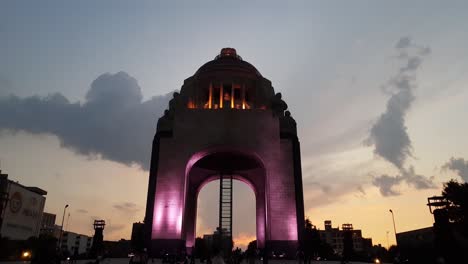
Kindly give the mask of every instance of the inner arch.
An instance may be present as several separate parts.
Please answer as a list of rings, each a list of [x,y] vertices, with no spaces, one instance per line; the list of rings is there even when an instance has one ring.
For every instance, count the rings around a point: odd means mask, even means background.
[[[253,191],[255,196],[256,220],[255,219],[257,243],[259,248],[263,248],[266,237],[265,227],[266,223],[266,214],[265,181],[266,173],[262,162],[253,154],[235,150],[225,150],[221,151],[208,152],[195,154],[189,162],[187,168],[186,183],[186,197],[184,224],[183,222],[186,244],[187,249],[194,247],[195,238],[198,195],[203,186],[212,181],[219,179],[221,173],[229,174],[233,175],[233,179],[246,183]]]
[[[255,210],[256,210],[255,199],[255,194],[252,188],[243,182],[234,179],[233,216],[233,233],[234,247],[238,247],[245,249],[249,242],[256,239]],[[204,234],[213,234],[213,231],[218,227],[218,218],[219,210],[218,206],[219,200],[219,182],[214,179],[206,183],[201,188],[197,199],[198,203],[196,223],[196,237],[203,237]]]

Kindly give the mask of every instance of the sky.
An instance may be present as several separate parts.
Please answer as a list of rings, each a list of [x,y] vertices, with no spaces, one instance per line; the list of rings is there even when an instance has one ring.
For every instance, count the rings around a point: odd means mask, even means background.
[[[202,65],[216,56],[222,47],[234,47],[243,59],[255,65],[262,75],[272,81],[275,91],[281,93],[297,123],[301,148],[306,216],[321,230],[324,220],[332,220],[334,227],[348,222],[384,247],[395,242],[390,208],[394,211],[397,232],[430,226],[434,221],[426,205],[427,197],[440,194],[444,183],[451,179],[468,182],[468,105],[468,36],[466,32],[468,3],[464,1],[287,1],[85,1],[1,1],[0,11],[0,169],[12,179],[28,186],[37,186],[48,191],[45,210],[61,217],[64,204],[69,204],[66,230],[92,235],[92,219],[106,219],[105,239],[114,240],[131,237],[131,223],[144,220],[150,149],[157,121],[175,90]],[[234,197],[234,238],[236,245],[243,247],[255,237],[253,192],[244,184],[236,182]],[[211,232],[217,226],[216,183],[210,183],[203,188],[199,197],[197,235]]]

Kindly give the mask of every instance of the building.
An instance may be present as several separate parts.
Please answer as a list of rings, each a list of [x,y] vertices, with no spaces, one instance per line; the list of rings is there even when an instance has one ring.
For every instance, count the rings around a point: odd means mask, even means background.
[[[1,174],[0,170],[0,186],[1,202],[0,227],[0,235],[3,237],[7,237],[12,240],[25,240],[31,237],[38,237],[41,227],[41,223],[47,192],[37,187],[30,187],[24,186],[16,182],[9,180],[7,174]]]
[[[209,250],[213,252],[218,250],[222,251],[225,256],[226,256],[232,251],[233,243],[233,242],[230,236],[227,236],[228,231],[226,228],[222,228],[222,229],[218,227],[213,233],[214,234],[204,234],[203,237],[205,244]]]
[[[353,229],[352,224],[343,224],[341,231],[339,227],[333,228],[331,220],[325,220],[324,223],[325,230],[319,230],[321,240],[325,242],[330,245],[337,254],[342,254],[344,250],[345,246],[345,233],[350,231],[352,240],[352,247],[355,252],[360,252],[368,250],[372,247],[372,238],[362,238],[362,230]]]
[[[56,215],[50,213],[44,212],[42,216],[40,232],[40,234],[48,234],[53,235],[56,228],[56,224],[55,223],[56,219]]]
[[[44,212],[42,216],[41,225],[41,229],[44,228],[53,228],[55,225],[56,220],[56,216],[57,215],[45,212]]]
[[[435,239],[434,236],[434,231],[432,226],[424,228],[402,232],[396,234],[397,243],[399,247],[433,247]]]
[[[424,228],[397,233],[396,236],[398,247],[401,255],[410,260],[410,263],[417,260],[418,263],[435,263],[435,261],[443,251],[436,247],[436,237],[433,226]],[[461,252],[457,252],[457,248],[452,246],[453,240],[449,240],[443,245],[447,245],[451,249],[448,258],[445,256],[447,263],[467,263],[459,260],[461,259],[456,256]],[[447,233],[443,235],[450,235]],[[450,258],[455,258],[451,260]]]
[[[93,238],[92,237],[81,234],[76,234],[78,233],[64,231],[62,237],[62,241],[61,246],[62,252],[65,252],[69,254],[67,255],[77,255],[86,254],[90,252],[92,246],[92,242]]]
[[[103,241],[103,247],[106,257],[113,258],[127,258],[129,254],[130,253],[134,253],[131,249],[131,241],[129,240],[122,239],[118,241]]]
[[[297,134],[296,123],[280,93],[276,93],[270,80],[264,78],[254,66],[241,58],[233,48],[223,48],[216,57],[199,68],[194,75],[184,80],[180,93],[174,93],[164,114],[158,121],[152,149],[145,220],[145,232],[148,236],[147,245],[152,256],[164,251],[171,252],[190,251],[194,247],[196,226],[197,198],[199,191],[210,181],[221,180],[220,211],[220,228],[226,228],[228,234],[232,235],[232,201],[225,201],[226,196],[231,196],[232,192],[223,192],[227,189],[232,190],[232,180],[237,180],[251,187],[255,194],[257,245],[262,250],[267,244],[269,250],[285,252],[289,257],[294,257],[301,242],[304,226],[304,207],[299,140]]]
[[[136,222],[138,223],[133,223],[132,227],[131,242],[131,248],[134,250],[143,250],[144,248],[144,223]]]
[[[42,227],[40,230],[40,234],[43,235],[49,235],[54,237],[58,239],[59,239],[61,230],[61,226],[59,225],[55,225],[51,227]]]
[[[53,236],[54,237],[58,239],[59,239],[61,228],[61,226],[55,224],[56,220],[56,215],[50,213],[44,212],[42,218],[40,232],[40,234]]]

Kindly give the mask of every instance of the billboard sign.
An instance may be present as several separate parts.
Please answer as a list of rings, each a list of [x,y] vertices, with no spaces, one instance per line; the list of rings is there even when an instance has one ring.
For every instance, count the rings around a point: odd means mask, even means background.
[[[42,214],[44,209],[45,197],[29,190],[13,182],[10,182],[9,187],[9,196],[0,232],[3,237],[7,237],[13,240],[24,240],[34,236],[38,236],[40,230]]]

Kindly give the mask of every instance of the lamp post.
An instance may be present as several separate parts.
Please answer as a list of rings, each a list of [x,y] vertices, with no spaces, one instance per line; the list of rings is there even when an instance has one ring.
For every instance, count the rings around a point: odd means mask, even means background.
[[[63,227],[65,214],[66,208],[68,208],[69,205],[67,203],[64,208],[61,227],[60,233],[59,240],[58,246],[59,244],[59,250],[61,251],[62,238],[63,232]]]
[[[396,241],[396,245],[398,246],[397,235],[396,231],[396,227],[395,223],[394,214],[391,208],[389,211],[392,215],[393,224],[395,236]]]
[[[387,245],[387,251],[390,247],[389,244],[389,231],[386,231]]]
[[[67,220],[64,231],[69,230],[69,223],[70,217],[70,213],[68,213]]]

